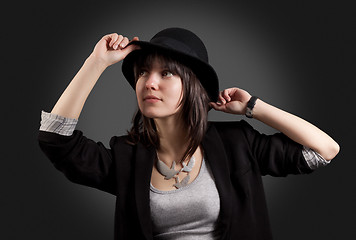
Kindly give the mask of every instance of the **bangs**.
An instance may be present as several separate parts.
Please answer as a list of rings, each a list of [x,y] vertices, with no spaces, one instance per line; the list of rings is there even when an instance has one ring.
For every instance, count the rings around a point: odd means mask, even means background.
[[[151,70],[155,61],[156,62],[163,68],[181,77],[182,78],[183,73],[184,75],[184,71],[183,68],[186,67],[182,65],[182,64],[163,53],[158,51],[144,51],[136,60],[134,64],[134,72],[135,80],[136,82],[142,69]]]

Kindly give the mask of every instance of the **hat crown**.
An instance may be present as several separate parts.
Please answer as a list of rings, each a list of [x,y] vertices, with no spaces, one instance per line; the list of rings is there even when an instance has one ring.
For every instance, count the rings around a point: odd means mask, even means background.
[[[208,55],[207,50],[204,44],[200,38],[192,32],[188,30],[180,28],[168,28],[159,32],[153,36],[150,42],[156,44],[161,45],[168,48],[185,53],[201,60],[208,63]]]

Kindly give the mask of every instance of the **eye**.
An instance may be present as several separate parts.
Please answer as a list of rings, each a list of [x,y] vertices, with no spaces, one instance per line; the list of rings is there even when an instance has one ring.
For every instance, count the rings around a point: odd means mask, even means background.
[[[163,71],[162,74],[163,77],[172,77],[174,74],[172,72],[165,70],[167,71]]]
[[[147,71],[145,70],[140,70],[139,73],[139,78],[145,75],[146,75]]]

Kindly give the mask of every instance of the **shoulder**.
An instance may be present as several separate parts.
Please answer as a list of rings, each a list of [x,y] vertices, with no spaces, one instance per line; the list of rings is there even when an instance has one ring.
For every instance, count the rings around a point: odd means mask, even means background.
[[[128,135],[123,135],[119,136],[115,136],[111,137],[110,142],[110,147],[111,149],[120,148],[132,149],[137,145],[130,141],[130,139]]]
[[[252,134],[249,132],[253,132],[255,131],[254,129],[249,123],[244,120],[239,120],[241,121],[226,121],[222,122],[218,121],[209,121],[209,124],[208,131],[211,129],[216,129],[217,132],[221,135],[228,135],[226,136],[233,135],[236,137],[236,133],[240,133],[244,135],[248,134]]]
[[[228,144],[236,144],[237,142],[242,145],[253,146],[257,142],[264,140],[268,141],[270,136],[259,132],[246,121],[244,119],[239,121],[214,122],[209,122],[209,126],[208,128],[207,135],[212,139],[214,135],[217,137],[221,138],[225,145]]]
[[[213,126],[218,129],[225,129],[238,128],[242,128],[251,127],[249,123],[248,123],[244,120],[240,120],[238,121],[210,121],[208,122],[209,126]]]
[[[138,141],[133,140],[129,135],[124,135],[120,136],[113,136],[110,140],[110,147],[113,151],[117,151],[124,152],[128,154],[132,154],[137,151],[146,151],[152,149],[153,146],[145,143],[146,142],[142,142],[143,137]]]

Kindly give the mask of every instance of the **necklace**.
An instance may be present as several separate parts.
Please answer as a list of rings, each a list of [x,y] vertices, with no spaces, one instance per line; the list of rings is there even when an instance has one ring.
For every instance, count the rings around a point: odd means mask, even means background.
[[[176,182],[173,186],[177,188],[178,189],[182,187],[187,186],[190,179],[190,173],[192,170],[194,166],[195,162],[195,158],[193,155],[187,164],[183,162],[182,163],[183,167],[179,170],[175,170],[176,164],[174,160],[170,169],[164,162],[159,159],[158,154],[157,156],[158,160],[156,166],[159,173],[166,177],[163,179],[168,180],[174,178],[175,178]],[[187,172],[187,176],[181,181],[179,180],[179,176],[177,175],[181,172]]]

